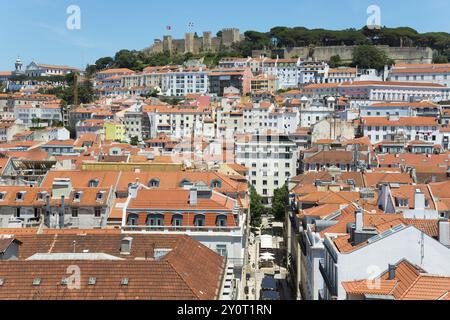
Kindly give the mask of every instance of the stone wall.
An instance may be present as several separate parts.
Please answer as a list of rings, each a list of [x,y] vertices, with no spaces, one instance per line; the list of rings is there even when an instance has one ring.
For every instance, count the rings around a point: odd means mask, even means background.
[[[330,46],[328,47],[297,47],[284,49],[284,54],[280,55],[278,50],[274,52],[266,50],[257,50],[253,51],[253,57],[258,57],[262,55],[270,56],[277,53],[279,54],[280,58],[291,58],[297,56],[303,59],[312,58],[317,59],[315,60],[329,61],[332,56],[339,55],[344,62],[351,62],[354,48],[354,46]],[[397,63],[432,63],[433,55],[433,51],[431,48],[401,47],[377,46],[378,49],[382,50],[392,59]]]
[[[179,54],[189,52],[196,54],[202,52],[212,51],[217,52],[222,46],[227,47],[231,46],[232,43],[242,40],[242,35],[240,35],[239,29],[234,28],[222,29],[223,37],[212,37],[212,33],[208,31],[203,33],[202,37],[195,38],[192,33],[186,33],[184,39],[173,39],[172,36],[164,36],[162,41],[158,39],[155,39],[154,44],[144,50],[145,52],[152,53],[170,52]]]

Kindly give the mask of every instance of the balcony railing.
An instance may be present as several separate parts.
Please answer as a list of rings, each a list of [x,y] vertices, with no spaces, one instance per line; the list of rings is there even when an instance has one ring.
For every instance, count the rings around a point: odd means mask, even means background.
[[[226,233],[235,231],[239,231],[241,229],[238,227],[206,227],[188,226],[186,227],[180,226],[136,226],[127,225],[127,226],[122,227],[123,231],[128,232],[205,232],[203,233],[212,232],[222,232]]]

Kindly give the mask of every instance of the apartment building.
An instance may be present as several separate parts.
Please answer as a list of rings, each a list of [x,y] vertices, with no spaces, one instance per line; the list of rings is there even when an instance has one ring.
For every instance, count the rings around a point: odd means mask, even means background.
[[[267,59],[263,60],[261,70],[262,74],[269,76],[274,76],[277,80],[277,90],[282,89],[297,88],[299,83],[299,67],[300,59],[281,59],[277,58],[275,59]]]
[[[450,277],[428,273],[422,268],[417,265],[411,263],[407,260],[402,260],[400,263],[389,265],[385,273],[374,279],[363,279],[342,283],[347,295],[347,300],[419,300],[445,300],[448,296],[448,288],[450,285]]]
[[[427,100],[447,100],[450,96],[450,88],[440,84],[432,83],[406,82],[384,81],[355,81],[352,83],[343,83],[339,85],[339,94],[355,101],[358,105],[365,104],[370,104],[376,102],[409,102]]]
[[[167,86],[167,90],[163,89],[163,93],[169,96],[186,96],[190,94],[203,94],[207,93],[209,88],[208,77],[208,72],[206,68],[200,67],[192,67],[190,68],[181,68],[175,71],[169,72],[165,75],[168,79],[164,82]]]
[[[339,95],[339,88],[340,84],[334,83],[317,83],[315,84],[310,84],[304,87],[303,89],[305,97],[311,99],[322,99],[326,97],[335,97]]]
[[[230,69],[243,68],[250,67],[250,64],[253,59],[250,57],[246,58],[226,57],[222,58],[219,62],[218,67],[224,69]]]
[[[224,96],[226,89],[233,88],[239,91],[240,95],[245,95],[250,93],[250,79],[254,76],[249,68],[242,69],[214,69],[210,71],[208,75],[209,89],[209,94],[214,94],[220,96]]]
[[[70,179],[58,179],[53,182],[51,188],[37,188],[23,186],[3,187],[0,193],[0,224],[1,228],[24,228],[37,227],[44,225],[48,228],[74,228],[89,229],[105,227],[111,206],[113,197],[112,188],[73,188]]]
[[[34,300],[38,297],[43,300],[150,300],[186,300],[190,301],[209,300],[231,300],[237,298],[236,288],[229,276],[228,261],[190,237],[179,235],[123,234],[113,231],[74,230],[73,232],[54,230],[48,230],[43,234],[29,233],[25,234],[12,230],[0,235],[0,241],[8,254],[4,256],[0,254],[1,293],[0,299]],[[76,265],[82,272],[78,282],[68,274],[68,270],[72,270]],[[17,278],[17,270],[21,270],[21,276]]]
[[[97,81],[103,81],[106,79],[117,76],[122,76],[131,75],[135,73],[135,72],[129,69],[125,68],[118,68],[114,69],[108,69],[101,71],[96,74]]]
[[[263,198],[264,204],[271,204],[271,200],[275,189],[280,188],[288,182],[289,178],[296,176],[297,172],[297,162],[298,158],[297,145],[289,139],[288,135],[276,134],[261,134],[246,135],[238,137],[235,145],[236,163],[249,168],[249,181]]]
[[[325,257],[320,261],[319,269],[323,279],[324,286],[320,293],[319,299],[330,300],[335,299],[344,301],[347,297],[346,290],[343,285],[347,282],[366,278],[369,273],[376,277],[384,273],[390,264],[396,264],[405,259],[431,273],[450,277],[450,271],[446,266],[450,261],[450,251],[448,247],[449,241],[448,222],[433,221],[434,225],[439,223],[439,227],[433,229],[438,231],[432,231],[425,226],[429,223],[418,220],[409,225],[399,220],[394,220],[389,223],[383,222],[371,227],[365,227],[363,212],[357,211],[355,226],[346,234],[338,233],[325,235],[324,245],[325,249]]]
[[[386,117],[392,115],[396,115],[400,117],[429,117],[438,118],[441,113],[441,107],[437,104],[433,103],[429,101],[424,101],[420,102],[400,102],[378,103],[374,103],[370,105],[360,107],[360,117]]]
[[[339,68],[329,68],[328,72],[326,75],[326,82],[329,83],[342,83],[347,82],[351,83],[356,80],[358,71],[357,68],[353,68],[341,67]]]
[[[334,114],[336,105],[336,100],[333,96],[321,99],[308,99],[307,97],[303,97],[300,101],[300,106],[298,110],[300,122],[299,123],[300,127],[309,127],[313,126],[323,120],[330,117]]]
[[[329,66],[325,62],[321,61],[305,60],[300,62],[298,66],[299,78],[299,84],[304,85],[315,83],[325,83],[327,80],[327,71],[329,70]]]
[[[227,259],[233,266],[236,279],[241,279],[246,246],[245,233],[248,216],[247,211],[234,199],[214,190],[222,185],[222,181],[214,180],[210,186],[202,182],[194,183],[187,179],[183,179],[176,189],[166,189],[160,186],[160,181],[156,179],[151,179],[149,186],[141,184],[138,182],[130,184],[128,191],[128,200],[119,208],[119,214],[122,213],[122,222],[121,227],[122,231],[132,234],[136,233],[165,234],[185,234],[195,239]]]
[[[14,113],[15,119],[19,120],[28,127],[32,127],[36,125],[33,122],[33,120],[39,120],[45,122],[49,125],[51,125],[54,123],[61,123],[63,119],[62,118],[61,108],[59,104],[53,104],[48,103],[44,104],[35,104],[17,105],[14,109]],[[40,126],[37,123],[36,126]]]
[[[400,117],[395,115],[391,115],[387,117],[366,117],[362,118],[363,134],[370,139],[372,144],[376,144],[385,141],[395,141],[399,139],[409,141],[413,140],[428,141],[434,144],[440,144],[440,127],[438,122],[435,118],[429,117]]]
[[[434,83],[444,85],[450,88],[450,64],[397,64],[388,72],[387,81],[411,82],[415,82]]]
[[[250,82],[251,88],[251,94],[255,94],[259,92],[268,92],[272,94],[275,93],[278,87],[277,84],[277,80],[276,76],[264,74],[256,76],[255,76],[251,78]]]
[[[124,137],[125,141],[130,141],[136,136],[140,142],[144,141],[146,139],[150,138],[150,121],[148,116],[145,110],[145,106],[141,103],[136,103],[131,106],[127,109],[116,114],[116,118],[124,125],[125,131]]]
[[[209,108],[180,107],[160,106],[145,106],[143,109],[149,121],[149,138],[155,138],[161,134],[165,134],[174,138],[179,138],[190,137],[193,135],[199,137],[214,137],[214,123],[210,121],[213,117]]]

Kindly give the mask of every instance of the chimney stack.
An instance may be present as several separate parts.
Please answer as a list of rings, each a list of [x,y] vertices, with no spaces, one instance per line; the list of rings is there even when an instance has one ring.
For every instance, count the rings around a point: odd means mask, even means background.
[[[132,243],[133,239],[132,237],[124,237],[121,242],[120,253],[126,255],[132,254],[131,253]]]
[[[364,225],[363,218],[363,213],[361,209],[357,209],[356,212],[356,232],[362,232],[363,230]]]
[[[440,221],[439,222],[439,242],[445,246],[450,247],[450,221],[448,220],[442,220]]]
[[[46,205],[44,219],[44,224],[48,227],[50,227],[51,208],[50,199],[50,195],[47,195],[46,198]]]
[[[425,209],[425,196],[423,192],[419,189],[416,189],[415,195],[414,198],[415,202],[414,207],[416,210],[421,210]]]
[[[389,272],[389,276],[388,280],[394,280],[396,276],[396,271],[397,267],[394,265],[389,264],[389,269],[388,267]]]
[[[59,227],[60,229],[64,229],[65,224],[64,220],[65,216],[65,197],[63,194],[61,197],[61,211],[59,217]]]
[[[192,206],[196,206],[198,202],[198,192],[197,188],[192,188],[190,189],[189,198],[189,204]]]

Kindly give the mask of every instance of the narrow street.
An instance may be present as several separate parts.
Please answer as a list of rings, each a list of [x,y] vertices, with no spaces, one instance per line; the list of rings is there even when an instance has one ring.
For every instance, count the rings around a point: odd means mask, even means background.
[[[263,217],[263,222],[261,228],[252,228],[252,233],[250,231],[248,253],[248,264],[246,268],[247,274],[247,284],[248,290],[245,298],[248,300],[260,300],[261,288],[264,277],[274,277],[277,281],[277,289],[280,295],[280,300],[293,300],[293,295],[287,282],[287,270],[284,263],[286,254],[283,245],[283,236],[275,235],[269,219]],[[275,257],[272,263],[267,263],[262,264],[261,257],[262,251],[269,252]],[[261,250],[261,236],[266,239],[271,238],[271,248],[267,249]]]

